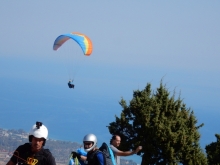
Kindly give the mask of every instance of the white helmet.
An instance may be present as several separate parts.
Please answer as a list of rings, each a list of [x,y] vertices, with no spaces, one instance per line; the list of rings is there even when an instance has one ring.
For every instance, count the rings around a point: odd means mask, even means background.
[[[29,139],[30,143],[32,140],[32,136],[36,137],[37,138],[45,138],[43,139],[47,140],[48,134],[48,128],[47,130],[46,126],[43,125],[42,122],[36,122],[35,126],[34,124],[30,131],[29,135]]]
[[[90,148],[86,149],[85,148],[83,149],[87,152],[91,151],[95,146],[96,148],[97,143],[97,139],[95,135],[93,134],[88,134],[83,138],[83,142],[92,142],[93,144],[94,145]]]

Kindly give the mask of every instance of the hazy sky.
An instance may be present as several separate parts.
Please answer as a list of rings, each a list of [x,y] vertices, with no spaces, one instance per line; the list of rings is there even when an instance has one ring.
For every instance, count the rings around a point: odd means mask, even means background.
[[[200,129],[202,135],[201,142],[203,147],[215,140],[214,133],[220,133],[219,129],[220,75],[220,16],[220,1],[215,0],[209,1],[138,1],[113,1],[109,2],[99,1],[48,1],[44,2],[14,1],[0,1],[0,47],[0,127],[7,128],[21,128],[27,130],[34,124],[36,120],[41,120],[48,126],[50,138],[62,139],[80,142],[84,135],[91,132],[96,134],[100,142],[108,141],[111,136],[105,126],[114,120],[114,115],[120,115],[121,109],[118,103],[122,97],[129,101],[132,97],[133,90],[144,89],[147,83],[151,83],[154,90],[158,87],[162,78],[171,92],[181,92],[181,96],[188,107],[193,109],[198,120],[198,124],[204,123],[206,125]],[[91,38],[94,47],[92,55],[84,58],[80,53],[75,53],[73,49],[61,49],[57,52],[52,50],[53,43],[58,35],[71,32],[82,32]],[[74,75],[75,90],[68,89],[67,83],[73,70],[78,70]],[[133,161],[140,162],[140,157],[132,156]],[[72,54],[72,50],[74,55],[70,57],[66,54]]]

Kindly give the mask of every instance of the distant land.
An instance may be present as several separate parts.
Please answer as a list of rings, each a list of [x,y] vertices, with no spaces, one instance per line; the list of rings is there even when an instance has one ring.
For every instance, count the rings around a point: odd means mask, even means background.
[[[16,130],[12,129],[7,130],[0,128],[0,165],[5,165],[9,160],[12,155],[14,150],[20,145],[28,142],[28,133],[21,129]],[[71,151],[74,151],[81,146],[77,143],[76,142],[64,141],[49,139],[48,139],[46,143],[45,148],[46,148],[50,149],[56,160],[57,165],[67,165],[69,161],[69,158]],[[139,165],[131,160],[130,160],[121,159],[121,165]]]

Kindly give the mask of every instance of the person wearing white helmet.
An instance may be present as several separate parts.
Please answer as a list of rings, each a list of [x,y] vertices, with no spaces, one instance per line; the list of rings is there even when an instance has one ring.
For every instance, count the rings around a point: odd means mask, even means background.
[[[55,160],[55,159],[49,150],[50,149],[44,149],[43,147],[45,144],[48,137],[48,130],[45,125],[42,124],[42,122],[36,122],[36,123],[31,129],[29,135],[29,142],[31,143],[26,143],[22,145],[19,146],[14,152],[11,158],[7,164],[5,165],[17,165],[15,164],[22,165],[56,165]]]
[[[97,146],[97,139],[95,135],[93,134],[87,134],[83,139],[84,149],[87,153],[87,162],[88,164],[86,165],[105,165],[105,158],[102,152],[100,151],[99,150],[96,146]]]

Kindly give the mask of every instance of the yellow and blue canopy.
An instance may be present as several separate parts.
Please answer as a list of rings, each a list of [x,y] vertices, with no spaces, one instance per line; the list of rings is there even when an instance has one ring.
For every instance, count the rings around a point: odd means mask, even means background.
[[[84,54],[84,55],[89,56],[91,55],[93,49],[92,42],[86,35],[76,32],[72,32],[72,33],[65,34],[58,36],[54,42],[53,46],[53,50],[58,50],[67,40],[72,39],[78,43],[82,50]]]

